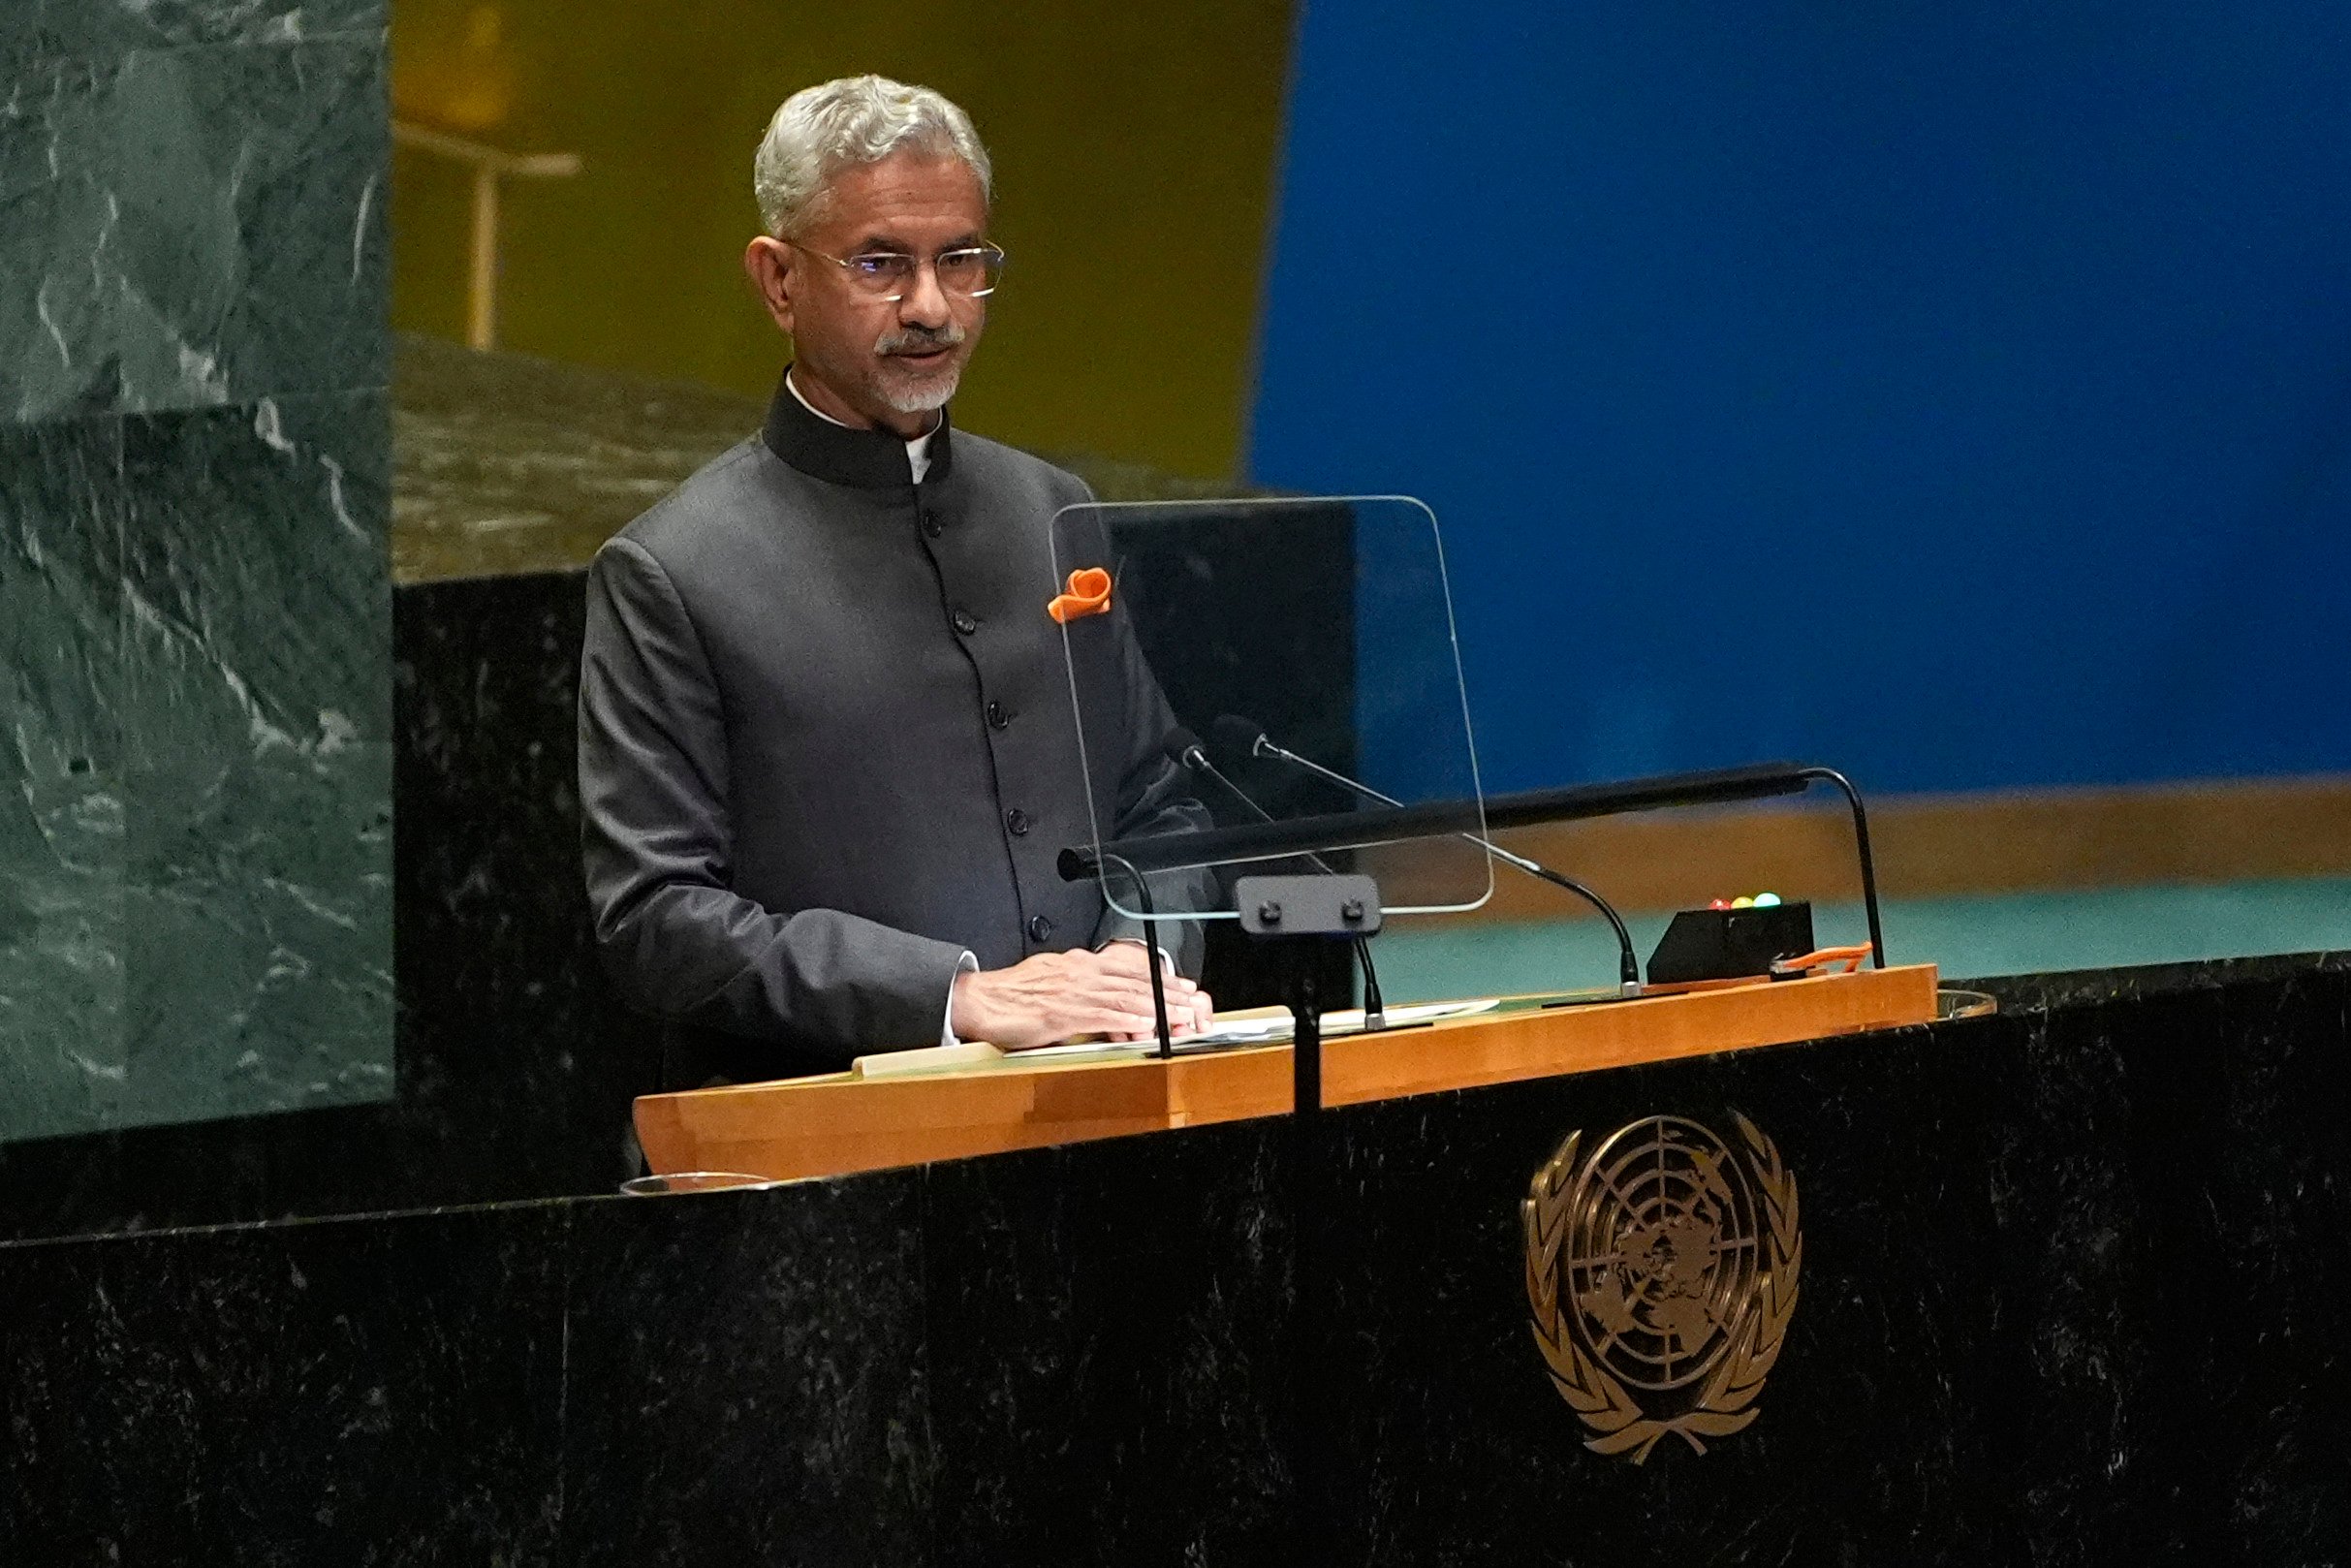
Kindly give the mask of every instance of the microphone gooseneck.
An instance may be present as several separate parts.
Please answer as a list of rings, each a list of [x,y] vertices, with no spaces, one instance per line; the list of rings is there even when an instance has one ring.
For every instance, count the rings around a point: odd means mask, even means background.
[[[1198,736],[1179,727],[1169,734],[1165,749],[1168,756],[1178,765],[1210,778],[1259,821],[1271,822],[1273,817],[1210,761]],[[1384,999],[1367,941],[1359,935],[1351,942],[1364,983],[1364,1021],[1367,1031],[1385,1028]],[[1336,873],[1318,854],[1308,854],[1302,857],[1327,873]],[[1229,722],[1248,726],[1227,714],[1213,726],[1221,731]],[[1252,743],[1266,739],[1262,730],[1254,730],[1248,738]]]
[[[1126,871],[1133,880],[1145,921],[1147,936],[1144,945],[1156,1036],[1157,1054],[1164,1060],[1172,1055],[1172,1037],[1160,962],[1161,955],[1158,943],[1153,903],[1145,876],[1121,857],[1105,853],[1102,858],[1105,864],[1114,863]]]
[[[1575,879],[1502,847],[1478,834],[1464,831],[1458,835],[1524,873],[1577,894],[1604,916],[1612,927],[1619,947],[1620,991],[1627,996],[1640,995],[1642,988],[1640,959],[1628,928],[1615,909],[1596,891]],[[1242,755],[1270,758],[1313,773],[1360,797],[1383,805],[1401,806],[1402,801],[1273,742],[1263,727],[1238,715],[1225,714],[1210,726],[1222,744]]]

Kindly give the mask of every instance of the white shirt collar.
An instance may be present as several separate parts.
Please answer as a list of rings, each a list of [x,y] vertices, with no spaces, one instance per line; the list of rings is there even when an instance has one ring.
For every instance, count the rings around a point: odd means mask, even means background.
[[[939,425],[935,420],[932,428],[919,436],[905,441],[911,475],[914,483],[920,485],[925,477],[929,464],[928,447]],[[789,367],[784,378],[786,387],[800,405],[821,420],[843,428],[855,428],[816,408],[799,390]]]

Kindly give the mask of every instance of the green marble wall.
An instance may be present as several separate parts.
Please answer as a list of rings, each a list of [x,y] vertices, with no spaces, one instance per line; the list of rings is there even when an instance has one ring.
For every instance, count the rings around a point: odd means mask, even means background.
[[[392,1092],[389,456],[383,176],[388,164],[383,0],[0,0],[0,1140],[383,1099]]]

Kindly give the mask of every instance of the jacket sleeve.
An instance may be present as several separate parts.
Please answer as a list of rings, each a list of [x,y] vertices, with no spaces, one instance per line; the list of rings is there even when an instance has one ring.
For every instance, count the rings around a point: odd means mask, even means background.
[[[636,541],[616,537],[600,549],[589,570],[579,706],[579,761],[585,878],[598,950],[625,1000],[665,1019],[746,1037],[815,1048],[844,1063],[861,1051],[935,1045],[963,949],[832,909],[775,912],[731,891],[728,753],[719,687],[688,611],[657,560]]]

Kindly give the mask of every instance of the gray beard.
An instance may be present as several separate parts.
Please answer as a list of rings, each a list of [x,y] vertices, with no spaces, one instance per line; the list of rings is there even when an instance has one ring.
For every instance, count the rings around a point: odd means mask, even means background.
[[[885,402],[896,412],[907,414],[926,413],[942,408],[952,399],[959,381],[960,366],[941,377],[926,377],[902,389],[886,386],[881,390]]]

